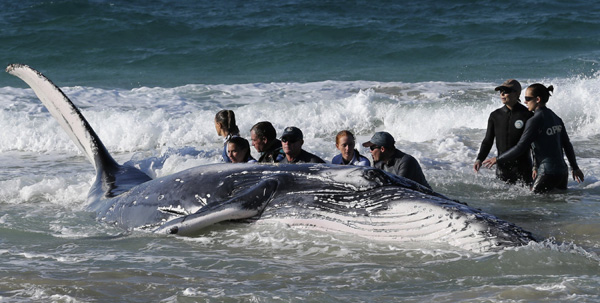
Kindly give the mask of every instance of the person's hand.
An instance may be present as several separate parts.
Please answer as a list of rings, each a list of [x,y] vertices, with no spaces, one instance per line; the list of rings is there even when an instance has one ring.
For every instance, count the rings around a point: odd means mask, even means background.
[[[532,173],[532,179],[535,180],[537,176],[537,170],[533,170]]]
[[[583,172],[579,169],[577,169],[572,171],[573,179],[579,183],[583,182],[584,180],[584,176]]]
[[[473,167],[474,170],[477,174],[480,168],[481,168],[482,164],[480,160],[476,160],[473,166]]]
[[[495,157],[488,159],[484,161],[483,160],[483,165],[487,168],[491,168],[496,164],[497,160],[497,158]]]

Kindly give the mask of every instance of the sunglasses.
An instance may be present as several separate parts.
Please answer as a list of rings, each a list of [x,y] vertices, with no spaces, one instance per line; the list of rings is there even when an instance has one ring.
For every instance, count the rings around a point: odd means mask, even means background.
[[[536,97],[525,96],[524,98],[526,102],[531,101]]]
[[[513,92],[511,89],[505,88],[500,88],[499,91],[501,94],[509,94]]]
[[[285,143],[289,143],[292,144],[298,142],[299,140],[287,138],[283,138],[282,137],[281,142]]]
[[[372,145],[370,147],[371,152],[372,151],[376,149],[380,148],[380,146]]]

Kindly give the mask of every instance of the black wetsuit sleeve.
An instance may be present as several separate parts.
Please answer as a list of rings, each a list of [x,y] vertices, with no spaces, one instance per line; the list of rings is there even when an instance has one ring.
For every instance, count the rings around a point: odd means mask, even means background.
[[[565,154],[572,169],[575,170],[579,169],[576,160],[574,149],[566,130],[564,123],[563,124],[561,120],[562,129],[561,136],[562,147],[564,150]]]
[[[540,134],[539,127],[540,122],[544,122],[540,119],[537,119],[534,117],[527,121],[523,134],[517,144],[501,155],[497,159],[497,164],[502,164],[508,161],[514,160],[524,153],[530,150],[532,144]]]
[[[493,145],[495,137],[495,132],[494,121],[492,117],[492,115],[489,116],[486,134],[481,144],[480,150],[476,159],[481,161],[485,160],[489,153]]]
[[[397,175],[406,177],[410,179],[411,179],[415,176],[411,175],[415,168],[415,164],[410,161],[406,161],[403,157],[402,161],[399,161],[398,166]]]
[[[399,162],[398,173],[397,175],[405,177],[414,181],[426,187],[431,189],[431,187],[426,180],[424,176],[420,165],[417,160],[413,157],[409,155],[405,154]]]
[[[405,154],[401,161],[399,161],[398,166],[398,171],[397,175],[406,177],[413,180],[418,180],[418,176],[417,172],[421,170],[420,166],[416,160],[416,159]]]

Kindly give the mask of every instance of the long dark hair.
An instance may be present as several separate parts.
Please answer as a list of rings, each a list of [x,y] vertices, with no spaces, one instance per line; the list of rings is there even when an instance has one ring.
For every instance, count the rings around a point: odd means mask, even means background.
[[[236,124],[235,115],[233,111],[231,110],[221,110],[216,114],[215,118],[215,122],[219,123],[228,134],[240,135],[239,134],[239,129],[237,125]]]
[[[543,103],[547,103],[554,89],[552,85],[551,85],[547,87],[542,84],[538,83],[536,83],[529,86],[528,89],[530,89],[531,93],[534,97],[540,97],[540,101]]]
[[[244,160],[246,162],[250,160],[251,155],[250,150],[250,146],[248,140],[242,137],[232,137],[226,142],[234,144],[237,147],[244,151],[245,151]]]

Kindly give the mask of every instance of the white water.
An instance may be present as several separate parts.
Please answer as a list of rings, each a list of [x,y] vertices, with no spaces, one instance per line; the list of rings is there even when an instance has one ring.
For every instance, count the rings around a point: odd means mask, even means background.
[[[117,301],[127,295],[132,301],[154,298],[164,301],[220,299],[258,301],[388,301],[392,300],[453,302],[458,301],[598,301],[600,237],[599,138],[600,120],[600,76],[589,78],[521,80],[524,87],[535,82],[555,85],[555,94],[547,105],[563,118],[587,180],[581,185],[570,180],[568,193],[533,195],[526,189],[497,182],[491,169],[473,174],[472,163],[484,134],[489,113],[501,105],[493,83],[391,83],[357,82],[279,83],[231,85],[190,85],[174,88],[143,88],[131,90],[108,90],[86,87],[61,88],[79,108],[119,163],[132,161],[153,176],[163,176],[192,166],[220,162],[222,142],[214,130],[214,114],[221,109],[234,109],[242,136],[249,138],[249,128],[258,121],[270,120],[279,132],[290,124],[303,129],[306,149],[329,161],[336,153],[334,142],[336,132],[348,128],[364,143],[375,131],[386,130],[396,137],[398,147],[418,158],[433,189],[517,224],[543,238],[556,240],[483,256],[444,246],[376,242],[347,235],[294,230],[284,226],[242,225],[219,226],[199,238],[180,238],[138,234],[114,237],[122,232],[94,221],[92,215],[83,211],[87,191],[94,177],[93,168],[39,102],[31,90],[8,87],[0,88],[0,185],[0,298],[12,298],[16,301],[58,301],[62,302]]]

